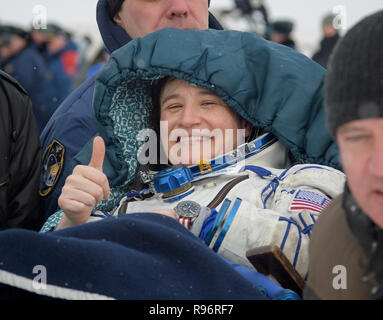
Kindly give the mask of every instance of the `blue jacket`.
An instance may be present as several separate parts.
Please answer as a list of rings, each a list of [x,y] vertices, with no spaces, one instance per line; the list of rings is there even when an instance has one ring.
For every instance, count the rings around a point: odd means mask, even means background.
[[[45,56],[47,64],[48,71],[45,78],[44,97],[45,106],[47,106],[50,117],[58,107],[70,93],[78,70],[78,55],[76,46],[70,39],[67,45],[59,51],[53,54],[46,52]]]
[[[40,193],[43,197],[42,201],[43,205],[44,216],[47,218],[57,210],[57,201],[64,183],[67,175],[71,173],[71,167],[67,167],[69,162],[98,131],[98,126],[94,117],[92,104],[95,81],[97,77],[96,73],[70,94],[58,108],[49,121],[41,135],[41,141],[44,153],[43,162],[44,170],[41,180],[41,188]],[[97,7],[97,21],[106,49],[110,53],[123,46],[131,40],[125,31],[109,19],[106,7],[107,0],[99,0]],[[60,170],[54,172],[53,179],[48,180],[43,177],[53,175],[47,174],[52,166],[48,164],[48,159],[52,159],[52,156],[57,148],[61,148],[65,151],[60,153],[60,157],[54,157]],[[211,28],[218,29],[223,29],[210,13],[209,20],[209,24]]]
[[[45,125],[49,119],[46,106],[44,103],[44,85],[47,68],[44,60],[40,53],[37,50],[34,45],[30,44],[20,52],[20,53],[8,60],[3,62],[1,68],[17,80],[27,92],[32,102],[32,110],[36,119],[36,123],[40,133],[41,133]]]

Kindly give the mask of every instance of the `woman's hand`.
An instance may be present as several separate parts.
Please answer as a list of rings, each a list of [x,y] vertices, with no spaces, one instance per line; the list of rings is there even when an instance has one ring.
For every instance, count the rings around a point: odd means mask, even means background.
[[[57,228],[57,230],[87,222],[95,205],[109,198],[110,194],[110,189],[107,177],[103,172],[102,168],[105,155],[105,145],[103,139],[100,137],[96,137],[93,142],[93,146],[92,157],[89,165],[79,165],[74,168],[72,175],[68,176],[66,180],[60,196],[58,200],[58,205],[65,212]]]

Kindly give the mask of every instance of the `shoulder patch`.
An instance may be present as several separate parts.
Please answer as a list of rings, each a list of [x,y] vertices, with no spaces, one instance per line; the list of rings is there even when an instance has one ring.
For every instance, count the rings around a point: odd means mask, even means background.
[[[40,189],[40,195],[44,197],[48,195],[52,191],[58,180],[62,172],[64,164],[64,160],[65,148],[61,143],[54,139],[51,144],[48,146],[44,152],[42,163],[42,169]]]
[[[300,211],[307,210],[313,213],[321,213],[324,208],[328,206],[331,200],[326,196],[318,190],[312,191],[313,190],[298,189],[295,194],[291,202],[289,207],[289,211]]]

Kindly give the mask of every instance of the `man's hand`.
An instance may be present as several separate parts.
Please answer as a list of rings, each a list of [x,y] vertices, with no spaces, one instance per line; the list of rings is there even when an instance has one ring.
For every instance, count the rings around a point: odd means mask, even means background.
[[[93,142],[93,146],[92,157],[88,166],[79,165],[74,168],[72,175],[68,176],[66,180],[60,196],[58,200],[59,207],[65,212],[56,230],[84,223],[88,220],[95,205],[109,198],[110,194],[110,189],[108,180],[102,169],[105,155],[105,145],[103,139],[100,137],[96,137]]]

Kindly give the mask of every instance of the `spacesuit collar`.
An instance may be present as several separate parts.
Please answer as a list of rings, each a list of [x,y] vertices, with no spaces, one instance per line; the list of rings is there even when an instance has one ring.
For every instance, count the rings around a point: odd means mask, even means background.
[[[189,168],[193,176],[193,180],[200,177],[204,177],[210,174],[218,173],[251,164],[254,165],[273,168],[285,168],[288,164],[287,150],[277,138],[272,133],[267,133],[250,142],[243,144],[236,149],[230,152],[211,160],[201,160],[199,164],[191,166]]]

